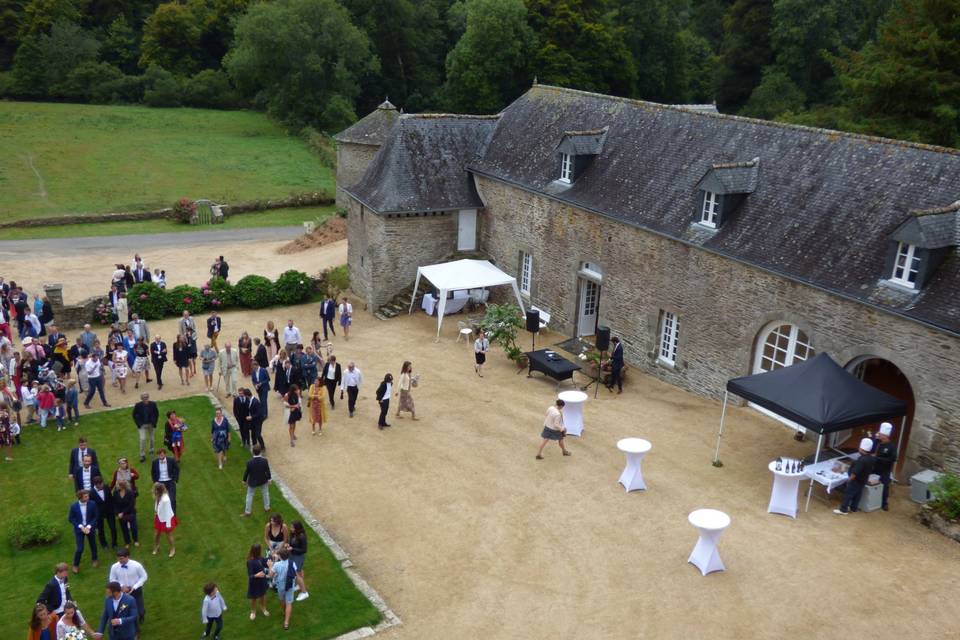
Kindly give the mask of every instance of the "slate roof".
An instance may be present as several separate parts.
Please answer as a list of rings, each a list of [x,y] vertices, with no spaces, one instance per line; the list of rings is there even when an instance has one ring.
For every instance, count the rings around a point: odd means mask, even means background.
[[[733,194],[749,194],[755,191],[759,177],[759,157],[750,161],[738,163],[722,163],[713,165],[707,172],[697,185],[697,189],[711,191],[722,195]]]
[[[498,116],[472,116],[441,114],[425,115],[403,114],[399,117],[388,138],[358,183],[345,190],[370,209],[381,214],[480,208],[482,204],[466,165],[479,154],[494,128]]]
[[[602,151],[607,129],[600,129],[589,131],[569,131],[565,132],[557,148],[558,152],[576,156],[583,155],[593,156],[599,155]]]
[[[386,99],[372,112],[348,128],[333,136],[337,142],[379,146],[383,144],[399,115],[397,108]]]
[[[915,211],[912,216],[899,227],[893,235],[893,239],[928,249],[935,249],[960,246],[960,200],[947,207],[924,211]]]
[[[956,150],[704,112],[541,85],[536,85],[504,110],[482,157],[469,166],[472,171],[583,209],[678,240],[884,310],[960,335],[960,260],[955,252],[942,263],[932,280],[919,293],[903,293],[883,285],[884,263],[892,234],[914,210],[943,207],[960,199],[960,153]],[[763,160],[755,190],[725,225],[714,233],[703,234],[693,224],[698,202],[696,185],[712,166],[756,157]],[[566,131],[596,129],[610,127],[602,153],[567,190],[553,194],[546,193],[558,170],[554,150]]]

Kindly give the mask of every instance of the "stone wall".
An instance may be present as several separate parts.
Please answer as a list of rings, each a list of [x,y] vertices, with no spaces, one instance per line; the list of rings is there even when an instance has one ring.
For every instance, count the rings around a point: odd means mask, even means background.
[[[63,300],[62,284],[43,284],[44,293],[53,310],[55,324],[62,330],[82,328],[85,323],[92,323],[96,307],[101,300],[100,296],[91,297],[78,304],[72,305],[64,305]]]
[[[457,212],[445,212],[395,217],[385,217],[371,212],[353,199],[347,198],[348,260],[352,288],[355,293],[365,299],[370,309],[377,309],[414,281],[418,266],[440,262],[455,252],[457,247]]]
[[[336,197],[336,204],[338,208],[347,208],[349,197],[341,188],[341,186],[349,186],[358,182],[380,149],[380,145],[369,145],[350,143],[337,143],[337,163],[336,182],[337,186]]]
[[[757,337],[771,322],[784,321],[804,329],[817,352],[828,352],[843,366],[858,356],[871,355],[889,360],[906,375],[913,389],[916,405],[904,470],[909,475],[919,466],[960,472],[960,339],[722,257],[478,176],[477,187],[487,207],[481,212],[480,246],[506,271],[518,277],[520,250],[533,254],[532,302],[552,313],[551,328],[573,336],[577,311],[577,275],[581,262],[599,263],[604,272],[598,319],[624,340],[627,360],[652,375],[702,395],[721,399],[727,379],[751,373]],[[675,367],[666,365],[655,358],[661,310],[673,311],[679,319],[679,345]]]

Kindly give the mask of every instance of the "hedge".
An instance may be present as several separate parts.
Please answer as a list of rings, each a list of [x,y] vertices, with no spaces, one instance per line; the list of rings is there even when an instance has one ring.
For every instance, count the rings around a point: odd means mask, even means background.
[[[310,296],[313,286],[313,280],[305,273],[294,270],[288,270],[279,277],[274,285],[274,289],[276,298],[279,303],[285,305],[297,304],[306,300]]]
[[[174,315],[182,315],[184,310],[188,310],[193,315],[200,314],[207,308],[205,296],[199,288],[188,285],[179,285],[167,291],[167,312]]]
[[[128,302],[131,312],[137,314],[142,320],[155,320],[162,319],[166,314],[169,302],[167,292],[152,282],[144,282],[133,285],[128,294]]]
[[[274,288],[270,280],[262,276],[256,275],[248,275],[241,279],[234,288],[235,299],[240,306],[247,308],[259,309],[270,306],[276,302],[276,296]]]

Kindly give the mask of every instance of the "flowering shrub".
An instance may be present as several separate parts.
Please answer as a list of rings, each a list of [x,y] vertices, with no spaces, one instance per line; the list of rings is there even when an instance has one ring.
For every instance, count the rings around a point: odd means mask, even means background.
[[[166,314],[168,305],[168,297],[166,292],[157,285],[151,282],[136,283],[131,289],[127,297],[131,313],[137,313],[140,318],[146,320],[155,320],[163,318]]]
[[[190,223],[197,210],[196,204],[188,198],[182,198],[174,204],[173,210],[177,220],[186,223]]]
[[[268,278],[257,275],[248,275],[237,282],[233,289],[235,301],[242,307],[256,309],[268,307],[276,302],[275,289],[273,284]]]
[[[207,299],[208,307],[218,309],[235,304],[236,298],[233,285],[232,285],[220,277],[213,277],[201,287],[203,294]]]
[[[308,275],[302,272],[294,270],[288,270],[279,276],[274,286],[276,299],[278,303],[287,305],[292,304],[296,304],[305,301],[310,295],[313,289],[313,281]]]
[[[192,314],[202,313],[207,307],[207,300],[200,288],[187,285],[180,285],[166,291],[167,303],[166,307],[168,312],[175,315],[181,315],[184,310],[188,310]]]

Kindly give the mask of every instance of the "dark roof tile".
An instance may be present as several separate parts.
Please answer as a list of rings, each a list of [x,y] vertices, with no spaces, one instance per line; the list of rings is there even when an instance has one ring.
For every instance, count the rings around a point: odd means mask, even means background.
[[[383,144],[399,115],[397,108],[386,99],[372,112],[348,128],[333,136],[337,142],[379,146]]]

